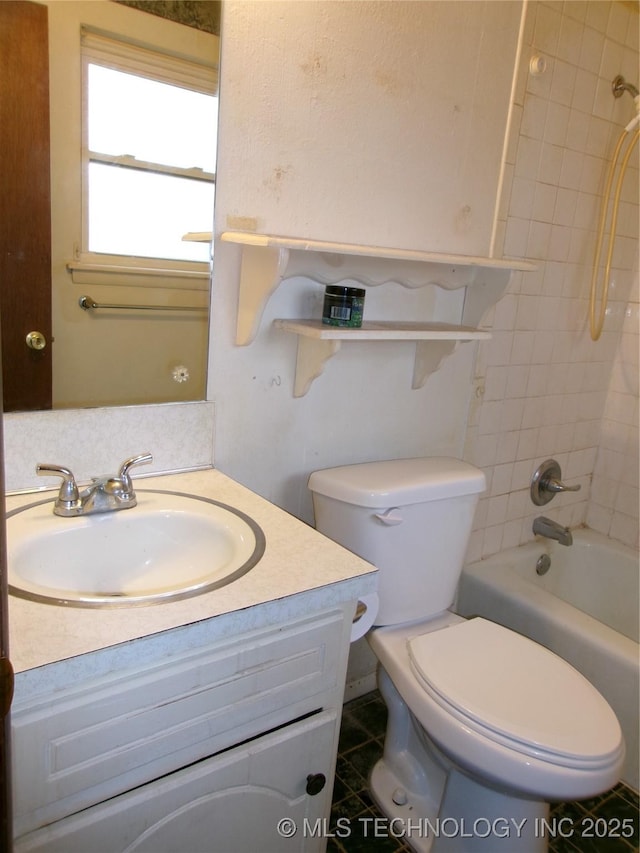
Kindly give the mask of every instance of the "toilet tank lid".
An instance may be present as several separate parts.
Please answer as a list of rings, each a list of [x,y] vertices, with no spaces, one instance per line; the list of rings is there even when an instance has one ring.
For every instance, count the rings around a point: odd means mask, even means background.
[[[406,505],[480,493],[485,490],[486,484],[484,473],[470,464],[452,457],[422,457],[416,458],[362,463],[321,470],[312,473],[307,486],[312,492],[357,506],[377,508]]]

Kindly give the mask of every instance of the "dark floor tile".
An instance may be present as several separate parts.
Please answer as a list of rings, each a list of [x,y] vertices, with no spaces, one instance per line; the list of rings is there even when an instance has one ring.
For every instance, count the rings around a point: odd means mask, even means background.
[[[580,849],[575,846],[572,839],[560,836],[549,840],[549,853],[580,853]]]
[[[345,786],[353,793],[357,793],[367,788],[367,777],[360,774],[347,758],[342,755],[338,755],[336,771],[338,777]]]
[[[362,744],[371,739],[371,735],[363,725],[356,719],[352,713],[347,713],[343,715],[341,726],[338,749],[340,753],[344,753]]]
[[[618,794],[632,805],[636,810],[640,811],[640,795],[635,791],[620,783],[613,791]]]
[[[382,746],[376,741],[369,741],[344,756],[360,776],[366,781],[374,765],[382,755]]]
[[[383,701],[378,690],[374,690],[369,692],[351,700],[344,705],[345,710],[352,710],[361,708],[362,706],[378,700]]]
[[[561,821],[568,825],[570,821],[574,823],[578,821],[589,812],[582,802],[568,802],[566,803],[553,803],[550,812],[550,820],[556,825],[562,825]]]
[[[332,802],[337,803],[348,797],[352,792],[351,790],[339,776],[336,771],[332,796]]]
[[[358,711],[357,718],[360,724],[375,738],[384,737],[386,728],[387,714],[387,710],[381,698],[380,698],[363,705]]]
[[[640,823],[638,807],[633,801],[636,794],[628,789],[629,797],[624,796],[622,792],[618,791],[602,802],[584,821],[587,826],[587,830],[596,838],[604,836],[611,838],[621,838],[634,849],[638,849],[640,841]],[[588,819],[593,818],[593,823]]]
[[[373,812],[377,812],[377,805],[373,799],[370,792],[368,788],[358,793],[359,797],[368,809]]]
[[[368,807],[358,795],[352,793],[342,800],[338,802],[334,802],[332,806],[330,825],[332,829],[345,825],[346,820],[351,820],[356,816],[363,813],[368,812]]]
[[[377,815],[369,813],[358,816],[352,820],[349,827],[349,833],[338,840],[346,853],[368,853],[373,850],[377,853],[399,853],[406,849],[403,839],[396,838],[388,832],[388,823]]]
[[[614,787],[613,791],[607,791],[592,798],[578,801],[585,811],[590,812],[596,810],[618,790]]]

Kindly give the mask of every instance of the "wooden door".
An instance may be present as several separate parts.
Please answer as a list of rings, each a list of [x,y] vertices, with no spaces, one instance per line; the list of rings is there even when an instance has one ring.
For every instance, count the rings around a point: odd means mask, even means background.
[[[2,371],[4,391],[4,411],[13,411],[51,408],[52,394],[51,307],[51,248],[48,35],[47,7],[37,3],[3,0],[0,4],[0,315],[2,319]],[[40,332],[46,341],[44,349],[30,348],[26,337],[33,332]]]
[[[10,769],[11,765],[10,746],[10,709],[13,692],[14,679],[9,654],[8,600],[6,546],[3,427],[2,418],[0,414],[0,850],[9,852],[12,848],[12,802]],[[2,385],[0,376],[0,397],[2,393]]]

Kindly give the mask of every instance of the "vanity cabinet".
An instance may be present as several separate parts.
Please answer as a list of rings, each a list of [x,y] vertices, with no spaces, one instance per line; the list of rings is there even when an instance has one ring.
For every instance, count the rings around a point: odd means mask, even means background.
[[[322,851],[326,843],[351,623],[355,602],[348,602],[309,616],[167,654],[167,644],[158,644],[156,660],[105,675],[21,702],[19,690],[13,712],[15,852],[112,853],[128,850],[168,853],[188,851]]]

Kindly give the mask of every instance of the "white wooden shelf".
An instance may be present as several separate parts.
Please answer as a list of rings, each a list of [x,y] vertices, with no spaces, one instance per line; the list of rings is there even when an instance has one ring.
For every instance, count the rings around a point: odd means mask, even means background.
[[[489,333],[478,329],[485,314],[503,296],[512,271],[533,271],[537,267],[528,261],[378,247],[253,233],[254,232],[222,232],[221,241],[242,247],[236,334],[236,345],[246,345],[252,342],[259,328],[266,304],[273,293],[285,279],[303,276],[325,285],[354,280],[364,286],[378,286],[392,281],[410,289],[432,285],[448,290],[466,288],[459,325],[437,323],[365,322],[360,329],[327,326],[312,320],[275,320],[277,328],[299,335],[294,393],[296,397],[305,394],[313,380],[322,373],[326,361],[339,350],[342,341],[415,341],[413,388],[422,387],[428,375],[437,369],[442,359],[453,351],[460,341],[479,340],[490,337]]]
[[[418,250],[399,249],[335,242],[285,237],[247,232],[224,232],[220,237],[224,241],[253,247],[283,249],[319,253],[340,254],[367,257],[446,264],[489,267],[502,269],[530,271],[535,269],[535,265],[527,261],[516,259],[499,259],[480,256],[469,256],[450,253],[437,253]]]
[[[352,279],[370,287],[394,281],[408,288],[422,287],[431,284],[450,290],[465,287],[475,290],[474,309],[465,322],[473,326],[479,322],[483,313],[500,298],[513,270],[530,271],[537,267],[528,261],[469,256],[284,237],[248,232],[223,232],[221,241],[241,245],[242,251],[236,337],[237,345],[249,345],[257,333],[267,301],[283,280],[297,276],[306,276],[326,285]]]
[[[460,341],[490,339],[490,333],[475,328],[435,322],[427,323],[380,321],[364,322],[360,328],[339,327],[324,324],[320,321],[279,319],[274,321],[276,328],[298,335],[298,342],[294,396],[299,397],[306,393],[314,379],[320,376],[328,359],[337,353],[343,341],[407,341],[416,343],[412,388],[421,388],[428,376],[435,371],[443,358],[452,352]]]

